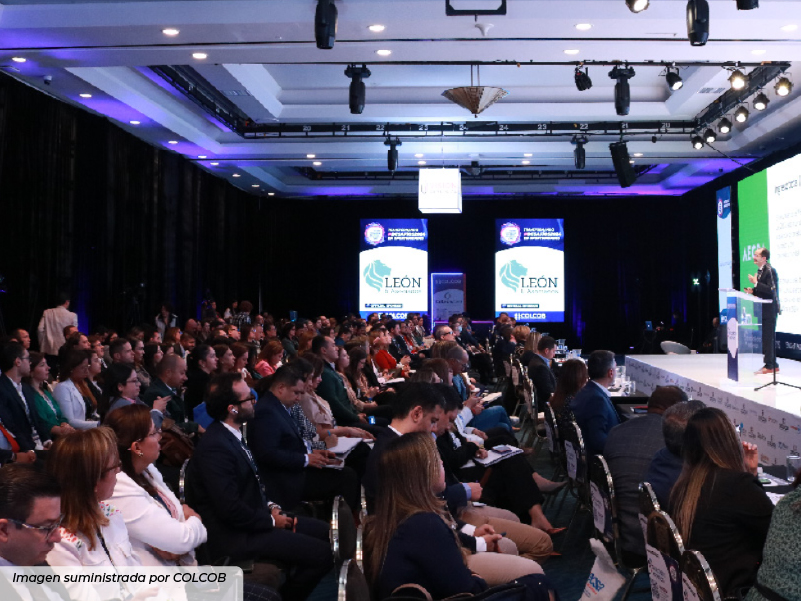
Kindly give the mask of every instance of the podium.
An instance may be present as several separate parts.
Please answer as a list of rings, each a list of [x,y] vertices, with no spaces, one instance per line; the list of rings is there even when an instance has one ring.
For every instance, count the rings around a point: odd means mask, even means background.
[[[762,329],[762,313],[764,305],[772,303],[770,299],[762,299],[746,293],[731,289],[719,289],[727,294],[727,317],[726,326],[728,349],[728,378],[733,381],[751,383],[755,381],[754,372],[762,368],[763,364]]]

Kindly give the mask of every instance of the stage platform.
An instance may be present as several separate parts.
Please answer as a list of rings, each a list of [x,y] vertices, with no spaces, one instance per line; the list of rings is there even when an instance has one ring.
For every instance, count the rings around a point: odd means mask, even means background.
[[[629,355],[625,356],[626,374],[637,383],[637,390],[649,395],[658,385],[675,385],[685,390],[689,397],[705,402],[708,406],[717,407],[725,411],[735,424],[743,424],[743,439],[758,445],[762,463],[784,465],[786,457],[792,449],[801,449],[801,390],[785,386],[769,386],[757,392],[753,389],[772,380],[772,375],[761,375],[743,374],[743,381],[735,382],[727,378],[727,355]],[[801,387],[801,362],[779,358],[780,372],[776,375],[778,380]]]

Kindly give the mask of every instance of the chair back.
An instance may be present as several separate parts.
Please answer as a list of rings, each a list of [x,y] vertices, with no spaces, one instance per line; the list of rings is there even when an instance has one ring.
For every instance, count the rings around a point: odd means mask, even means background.
[[[682,582],[680,565],[684,549],[683,541],[672,519],[664,511],[658,510],[649,517],[646,540],[646,551],[653,601],[683,601]]]
[[[179,472],[178,491],[178,498],[181,503],[184,504],[186,503],[186,476],[189,463],[192,458],[187,458],[183,463],[181,467]]]
[[[544,422],[546,437],[548,441],[548,446],[550,453],[560,453],[560,449],[563,447],[560,437],[559,429],[556,420],[556,416],[549,401],[544,404]]]
[[[512,383],[515,388],[519,387],[522,383],[522,368],[518,358],[514,355],[512,355],[510,361],[510,376]]]
[[[561,435],[566,461],[568,478],[575,484],[586,484],[587,480],[587,465],[585,448],[580,428],[575,421],[567,421],[562,424]]]
[[[590,473],[590,494],[594,524],[597,538],[607,546],[612,548],[619,557],[617,550],[619,535],[617,520],[616,500],[612,476],[605,459],[600,455],[595,455],[592,459]]]
[[[353,514],[347,503],[341,495],[334,498],[331,521],[330,537],[335,564],[354,558],[357,550],[357,529]]]
[[[360,524],[357,529],[356,536],[356,550],[354,556],[354,558],[358,566],[362,571],[364,570],[363,563],[364,554],[363,539],[363,526]]]
[[[660,343],[660,345],[662,350],[667,354],[690,354],[690,349],[683,344],[677,342],[671,341],[664,341]]]
[[[370,588],[364,575],[356,562],[350,559],[346,559],[339,570],[338,583],[337,601],[371,601]]]
[[[683,592],[686,601],[721,601],[721,597],[716,579],[703,555],[699,551],[687,550],[682,554],[681,567]]]
[[[660,505],[650,483],[646,482],[642,482],[639,486],[639,519],[643,532],[643,539],[647,540],[647,534],[648,518],[654,513],[660,510]]]

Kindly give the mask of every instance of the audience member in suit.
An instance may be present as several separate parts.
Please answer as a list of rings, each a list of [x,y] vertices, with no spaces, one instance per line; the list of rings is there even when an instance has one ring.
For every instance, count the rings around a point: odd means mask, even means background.
[[[668,409],[678,403],[687,403],[687,394],[676,386],[658,386],[649,399],[647,413],[640,417],[628,420],[615,427],[609,432],[603,453],[612,476],[616,498],[622,548],[629,553],[645,557],[645,543],[639,519],[639,484],[643,481],[653,455],[664,446],[662,414]]]
[[[500,405],[484,406],[468,388],[467,378],[461,374],[466,372],[470,365],[468,353],[460,347],[456,346],[447,350],[443,357],[447,362],[452,372],[451,384],[459,394],[463,402],[471,408],[473,416],[468,425],[481,431],[488,432],[496,428],[505,429],[511,436],[512,428],[511,420],[505,408]]]
[[[187,379],[186,372],[186,361],[175,354],[162,359],[156,366],[156,375],[147,391],[142,398],[144,403],[152,407],[162,399],[167,398],[164,416],[175,421],[176,426],[190,436],[204,431],[197,423],[189,420],[182,393],[182,388]]]
[[[366,523],[366,574],[377,598],[386,598],[396,587],[412,583],[423,587],[436,599],[467,593],[479,593],[493,583],[479,576],[478,562],[485,557],[495,556],[504,562],[504,581],[529,578],[537,574],[533,583],[542,584],[542,570],[537,563],[520,557],[487,553],[463,557],[458,539],[454,533],[457,525],[438,496],[446,487],[444,470],[430,435],[425,432],[413,432],[387,442],[380,464],[382,483],[377,499],[375,516]],[[538,596],[542,599],[548,599],[547,588]],[[535,584],[532,590],[539,591]]]
[[[554,359],[556,352],[556,343],[555,339],[549,336],[544,336],[539,340],[536,353],[527,365],[529,377],[536,392],[536,398],[541,407],[548,401],[556,388],[557,378],[554,368]]]
[[[206,344],[201,344],[196,346],[189,355],[187,362],[187,374],[186,391],[184,397],[185,403],[190,419],[194,418],[192,412],[197,405],[204,403],[206,391],[210,381],[212,373],[217,369],[218,363],[217,357],[212,347]]]
[[[301,374],[291,366],[281,366],[270,378],[269,387],[260,398],[248,430],[248,441],[265,485],[271,493],[273,500],[285,507],[293,508],[305,500],[330,500],[341,494],[353,510],[358,510],[360,502],[360,487],[357,475],[351,468],[333,469],[322,469],[342,462],[329,450],[313,450],[306,444],[290,411],[304,392],[306,384]]]
[[[387,348],[388,351],[396,361],[400,361],[404,356],[408,356],[411,354],[401,333],[401,322],[396,320],[391,320],[387,325],[387,329],[390,341]]]
[[[7,342],[0,347],[0,407],[0,421],[6,431],[12,435],[18,446],[17,450],[24,452],[31,450],[41,450],[49,447],[52,441],[49,429],[44,421],[40,419],[35,409],[35,391],[29,385],[22,382],[22,378],[30,375],[30,353],[19,342]],[[0,443],[11,442],[3,433]]]
[[[110,413],[124,406],[136,404],[146,405],[139,398],[140,382],[132,365],[113,362],[104,375],[104,391],[98,407],[102,420]],[[155,400],[150,413],[157,428],[161,429],[168,397],[160,397]]]
[[[72,427],[77,430],[95,428],[99,423],[99,416],[97,410],[97,405],[101,395],[96,395],[95,391],[87,384],[92,351],[86,351],[74,350],[67,354],[59,366],[59,382],[54,386],[53,394],[64,416]]]
[[[682,449],[682,440],[689,419],[698,411],[706,407],[702,401],[692,400],[687,402],[674,405],[665,411],[662,417],[662,430],[665,446],[653,455],[643,481],[650,483],[660,505],[665,511],[669,506],[669,499],[672,489],[679,477],[683,468]]]
[[[77,314],[69,311],[70,303],[70,295],[60,294],[57,306],[53,308],[45,310],[39,323],[37,330],[40,350],[54,360],[65,341],[64,329],[71,326],[77,329],[78,325]]]
[[[721,409],[704,407],[690,418],[684,434],[682,452],[684,463],[683,470],[670,495],[670,512],[687,548],[700,551],[708,562],[717,580],[723,598],[738,596],[741,590],[754,585],[774,507],[757,479],[759,454],[756,445],[740,441],[730,419]]]
[[[614,382],[616,366],[614,354],[610,351],[599,350],[592,352],[587,362],[588,373],[590,380],[576,395],[569,404],[582,434],[587,457],[591,457],[596,454],[602,454],[608,435],[612,428],[620,423],[618,415],[610,399],[608,388]]]
[[[34,466],[12,465],[0,469],[0,567],[26,567],[43,565],[54,544],[60,541],[61,507],[60,488],[56,479]],[[13,584],[0,574],[0,597],[6,601],[21,601],[32,598],[69,601],[70,596],[59,580],[41,584]],[[31,594],[37,588],[38,596]]]
[[[281,591],[283,598],[303,600],[308,596],[320,580],[333,567],[328,524],[319,520],[288,515],[275,503],[270,500],[270,491],[264,488],[257,466],[242,436],[241,427],[253,418],[255,398],[240,373],[216,375],[210,385],[206,405],[209,416],[215,419],[197,445],[187,474],[187,502],[199,513],[208,532],[208,547],[212,558],[230,556],[234,561],[257,558],[282,561],[289,565],[289,576]]]

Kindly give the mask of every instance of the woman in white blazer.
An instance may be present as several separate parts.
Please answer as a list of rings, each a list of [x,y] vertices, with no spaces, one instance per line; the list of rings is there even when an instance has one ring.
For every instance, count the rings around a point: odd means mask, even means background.
[[[95,395],[89,388],[87,382],[92,351],[75,350],[68,352],[59,370],[59,382],[54,386],[53,395],[62,413],[72,427],[79,430],[84,430],[97,427],[100,421],[87,418],[87,403],[85,396],[91,402]],[[97,399],[93,404],[95,409]]]
[[[108,414],[104,424],[115,431],[122,469],[117,475],[117,482],[111,501],[122,513],[134,551],[145,566],[186,566],[197,565],[193,550],[207,540],[207,532],[198,514],[186,505],[182,505],[165,484],[160,473],[153,464],[160,454],[160,434],[151,417],[149,407],[137,404],[124,406]]]
[[[58,570],[58,566],[77,567],[141,567],[141,561],[133,551],[121,511],[106,501],[113,495],[120,464],[115,437],[110,428],[100,427],[71,433],[59,438],[53,445],[48,462],[48,469],[61,485],[63,519],[60,531],[61,537],[47,556],[47,562]],[[123,599],[132,597],[136,599],[148,596],[141,585],[110,582],[106,583],[65,583],[71,597],[83,601],[99,601],[115,598]]]

